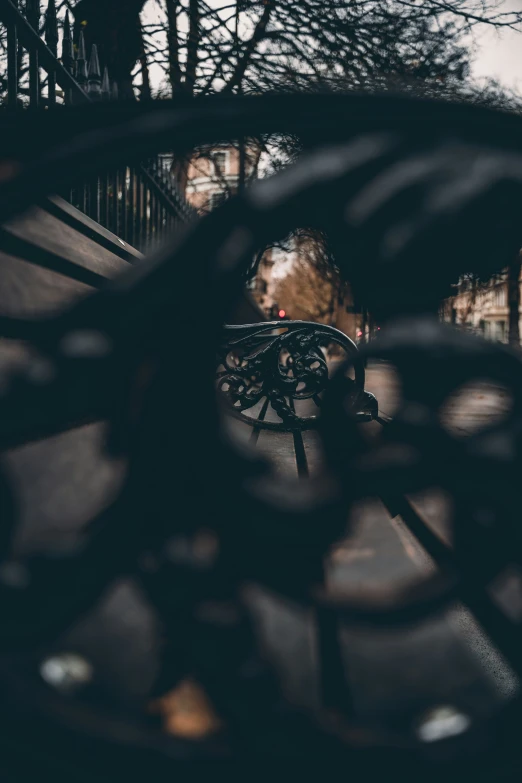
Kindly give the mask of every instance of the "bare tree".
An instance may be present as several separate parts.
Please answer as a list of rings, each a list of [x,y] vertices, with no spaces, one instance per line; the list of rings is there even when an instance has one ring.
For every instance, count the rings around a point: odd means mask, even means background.
[[[506,95],[493,84],[481,92],[469,87],[470,42],[475,31],[484,26],[522,30],[522,11],[506,10],[502,0],[247,0],[68,0],[73,7],[77,24],[83,27],[88,43],[98,42],[102,58],[114,64],[121,93],[129,95],[138,84],[143,98],[152,95],[176,97],[212,94],[259,93],[280,90],[337,90],[400,87],[408,91],[474,101],[506,106]],[[272,166],[284,165],[299,154],[301,140],[277,140],[281,143]],[[186,178],[187,161],[176,161],[177,175],[182,187]],[[324,273],[332,257],[314,257]],[[160,83],[150,80],[149,70],[161,75]],[[243,143],[267,144],[272,140],[258,139]],[[212,151],[198,150],[200,156],[210,155]]]
[[[400,79],[411,83],[465,78],[468,70],[468,35],[481,25],[521,29],[522,11],[504,11],[502,0],[325,0],[119,0],[70,0],[78,25],[82,25],[90,42],[98,43],[103,57],[115,66],[120,83],[129,85],[133,73],[139,81],[143,77],[144,49],[147,66],[160,66],[165,76],[163,92],[189,95],[219,92],[259,92],[277,89],[310,89],[325,81],[362,87],[376,80],[387,83]]]
[[[277,303],[290,314],[292,318],[300,320],[311,320],[332,325],[333,322],[338,291],[339,281],[337,275],[330,270],[330,274],[326,275],[319,272],[311,257],[300,255],[295,259],[289,272],[279,280],[274,289],[274,296]]]
[[[295,230],[279,247],[292,255],[292,262],[289,266],[287,274],[278,281],[274,292],[276,301],[295,318],[334,324],[337,301],[346,284],[342,280],[338,269],[330,255],[326,238],[320,231],[300,228]]]

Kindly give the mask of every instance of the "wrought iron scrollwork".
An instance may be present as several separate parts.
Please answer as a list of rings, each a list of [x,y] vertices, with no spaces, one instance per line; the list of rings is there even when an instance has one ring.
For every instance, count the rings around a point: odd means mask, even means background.
[[[365,371],[355,343],[340,331],[330,326],[304,321],[273,321],[273,322],[224,327],[222,339],[218,351],[219,366],[217,372],[218,389],[228,401],[231,412],[240,419],[259,428],[285,431],[302,430],[317,427],[320,419],[318,412],[322,403],[322,397],[332,373],[331,367],[349,358],[353,360],[353,379],[346,379],[352,388],[351,401],[352,410],[359,420],[369,420],[377,415],[377,404],[373,395],[364,390]],[[308,400],[311,412],[303,414],[297,413],[296,404]],[[266,415],[269,404],[279,420],[267,419]],[[252,411],[257,404],[258,410],[251,415],[245,415],[244,411]],[[333,348],[332,356],[327,352]],[[266,404],[258,408],[263,400]]]
[[[410,273],[419,247],[443,225],[455,227],[461,210],[490,206],[488,175],[510,178],[509,195],[520,192],[522,168],[508,166],[513,157],[520,162],[520,125],[489,114],[490,126],[471,117],[463,132],[474,136],[513,127],[506,167],[485,166],[478,193],[468,181],[456,206],[450,197],[455,183],[451,165],[442,171],[430,149],[423,150],[430,165],[403,169],[402,157],[410,155],[412,113],[404,112],[400,134],[382,144],[364,130],[362,140],[321,151],[295,175],[289,171],[223,206],[154,263],[139,266],[65,313],[38,325],[30,341],[52,367],[51,379],[45,383],[25,368],[12,372],[0,400],[0,445],[7,450],[91,420],[107,419],[129,465],[119,498],[86,525],[78,547],[10,562],[11,527],[21,498],[4,503],[10,528],[2,543],[0,570],[0,676],[13,706],[32,688],[10,676],[14,651],[52,642],[83,613],[92,608],[111,582],[130,575],[140,584],[165,628],[167,684],[188,671],[199,677],[227,721],[233,749],[349,754],[355,745],[375,746],[384,762],[407,761],[422,745],[403,712],[391,731],[379,733],[357,716],[349,702],[338,734],[325,723],[323,706],[312,717],[293,711],[270,665],[261,655],[244,595],[253,583],[327,617],[316,627],[322,675],[335,670],[334,691],[346,685],[338,633],[340,621],[383,627],[417,623],[455,598],[468,603],[517,672],[522,674],[521,630],[488,598],[489,579],[506,565],[522,563],[518,529],[521,415],[520,359],[469,337],[453,341],[425,320],[393,325],[410,286],[420,297],[412,303],[422,310],[424,289]],[[321,212],[342,242],[349,232],[360,253],[349,271],[362,291],[377,290],[372,302],[390,317],[379,343],[358,354],[344,335],[327,327],[291,321],[221,328],[227,312],[243,285],[242,271],[271,231],[282,236],[302,209],[307,221]],[[394,515],[414,519],[407,494],[425,486],[428,480],[437,481],[455,500],[454,551],[416,518],[410,525],[436,560],[444,564],[443,576],[378,598],[362,591],[331,595],[324,572],[324,559],[346,530],[349,512],[361,498],[376,492]],[[326,454],[328,480],[267,491],[265,461],[246,457],[217,437],[219,422],[215,390],[216,353],[223,367],[216,382],[238,416],[257,426],[292,430],[318,426]],[[464,441],[444,433],[438,409],[458,383],[485,373],[485,367],[514,392],[514,412],[503,425]],[[0,185],[2,218],[13,214],[69,174],[69,165],[90,166],[99,149],[101,134],[89,133],[80,144],[56,148]],[[350,413],[363,412],[364,361],[381,351],[398,367],[406,400],[377,443],[363,441]],[[174,129],[180,137],[214,132],[221,117],[230,122],[235,113],[183,114],[163,107],[152,123],[146,106],[135,122],[112,126],[105,156],[123,154],[123,143],[145,151],[158,132],[171,144]],[[58,708],[34,688],[39,724],[30,731],[35,743],[49,713],[55,717],[55,741],[67,729],[85,738],[86,757],[99,726],[72,701]],[[194,416],[178,415],[186,409],[186,383],[173,348],[187,322],[200,350],[189,366]],[[286,131],[326,122],[317,106],[284,97]],[[128,722],[123,733],[122,756],[138,744],[169,760],[177,755]],[[269,113],[249,101],[234,136],[266,129]],[[323,346],[338,344],[354,367],[354,378],[346,377],[341,367],[332,379]],[[202,523],[212,531],[215,559],[187,556]],[[442,269],[465,263],[452,246],[441,265],[440,240],[429,273],[438,276],[436,294],[442,289]],[[282,421],[267,422],[247,416],[265,398]],[[203,317],[195,316],[184,292],[200,285]],[[391,122],[393,99],[371,99],[381,111],[378,126]],[[296,407],[324,394],[321,419]],[[418,209],[412,224],[398,219],[397,203]],[[346,99],[346,121],[362,121],[356,100]],[[27,729],[14,726],[7,715],[2,728],[25,742]],[[81,345],[94,345],[107,340],[107,354],[81,354]],[[519,730],[521,699],[503,712]],[[330,101],[329,127],[339,129],[339,100]],[[364,210],[353,209],[368,179],[375,187],[365,191]],[[476,716],[480,754],[484,711],[481,706]],[[489,528],[472,515],[485,509],[493,523]],[[76,744],[55,742],[58,757]],[[517,213],[509,243],[519,235],[518,204]],[[180,758],[200,750],[177,747]],[[427,771],[415,760],[414,779]],[[469,160],[481,160],[482,152],[474,147]],[[109,730],[108,745],[121,732]],[[377,758],[372,746],[364,760]],[[442,157],[452,162],[458,149]],[[403,673],[410,674],[411,656]]]

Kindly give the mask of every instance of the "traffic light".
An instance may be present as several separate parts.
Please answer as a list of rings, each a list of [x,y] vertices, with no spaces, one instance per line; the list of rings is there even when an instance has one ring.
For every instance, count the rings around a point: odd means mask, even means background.
[[[276,303],[271,306],[269,313],[270,320],[290,320],[290,318],[287,314],[285,310],[279,307],[280,306]]]

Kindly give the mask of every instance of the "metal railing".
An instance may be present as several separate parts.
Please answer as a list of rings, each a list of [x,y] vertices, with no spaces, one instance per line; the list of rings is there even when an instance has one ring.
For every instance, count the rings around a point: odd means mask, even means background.
[[[55,0],[49,0],[45,13],[41,15],[40,0],[26,0],[24,11],[19,7],[18,0],[0,0],[0,24],[5,30],[5,53],[7,68],[3,102],[10,111],[32,110],[42,107],[53,110],[60,106],[115,100],[118,96],[117,84],[111,80],[107,67],[101,69],[97,46],[93,44],[88,58],[83,32],[74,40],[69,12],[59,22]],[[145,250],[156,244],[195,214],[180,192],[170,172],[170,158],[158,155],[143,162],[98,173],[89,181],[80,182],[73,189],[60,194],[94,220],[140,250]],[[61,37],[60,57],[58,52]]]

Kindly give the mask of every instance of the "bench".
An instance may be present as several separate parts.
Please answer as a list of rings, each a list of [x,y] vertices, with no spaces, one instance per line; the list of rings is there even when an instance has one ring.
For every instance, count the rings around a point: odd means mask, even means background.
[[[331,758],[353,766],[363,760],[367,774],[429,774],[435,758],[443,773],[490,770],[500,761],[490,720],[501,729],[517,726],[519,707],[515,694],[522,671],[522,641],[519,626],[493,592],[495,580],[520,563],[517,533],[521,373],[519,356],[443,326],[426,314],[445,286],[445,272],[459,274],[462,216],[485,208],[472,187],[461,192],[463,204],[431,199],[443,159],[450,195],[463,150],[432,138],[411,152],[410,128],[439,117],[481,161],[480,134],[491,134],[503,161],[519,160],[520,122],[497,115],[392,99],[286,97],[202,105],[194,115],[163,106],[125,107],[125,123],[113,124],[104,141],[105,153],[116,156],[130,131],[137,154],[177,133],[181,149],[187,138],[224,138],[232,115],[236,134],[276,127],[315,134],[317,116],[331,133],[355,118],[372,165],[361,157],[360,138],[310,153],[296,176],[288,171],[225,204],[146,264],[127,246],[55,199],[22,219],[13,215],[69,174],[45,161],[0,184],[1,246],[0,273],[7,283],[0,292],[3,361],[1,494],[4,509],[0,564],[0,660],[5,698],[6,761],[15,772],[28,748],[54,770],[54,758],[70,777],[79,759],[93,777],[107,763],[110,773],[167,775],[177,760],[247,753]],[[344,269],[385,323],[379,340],[358,350],[346,336],[328,326],[295,321],[230,323],[245,286],[244,271],[273,229],[283,235],[300,215],[307,225],[317,214],[331,228],[335,249],[351,241],[354,253]],[[188,677],[197,678],[218,710],[225,729],[196,743],[161,731],[145,709],[151,695],[164,695]],[[477,434],[445,429],[439,409],[462,384],[483,375],[508,388],[515,402],[506,419]],[[443,530],[424,494],[431,481],[450,496],[456,510]],[[390,391],[375,369],[393,365],[402,389],[392,416],[377,410]],[[101,143],[83,135],[77,127],[78,145],[62,154],[71,164],[95,160]],[[410,154],[420,155],[424,164],[407,170],[419,178],[413,201],[402,174]],[[421,246],[431,264],[429,287],[412,276]],[[476,654],[485,649],[510,687],[500,693],[497,675]],[[397,121],[403,143],[372,133]],[[456,243],[440,254],[449,214]],[[408,231],[398,217],[397,202],[414,212]],[[502,168],[519,188],[517,167]],[[508,239],[518,236],[518,227],[506,220]],[[200,313],[187,294],[197,288]],[[493,640],[485,647],[480,624]],[[514,742],[509,761],[519,759]]]
[[[273,460],[277,454],[284,454],[291,442],[298,476],[306,477],[309,473],[309,460],[317,461],[309,431],[319,427],[322,397],[332,373],[339,365],[350,359],[354,361],[353,394],[353,412],[358,422],[373,421],[379,413],[376,397],[364,389],[365,372],[362,362],[357,361],[357,347],[350,338],[331,326],[302,321],[281,321],[256,324],[228,325],[224,327],[216,378],[219,391],[227,402],[229,414],[248,428],[242,430],[251,445],[264,446]],[[236,427],[236,436],[242,431]]]

